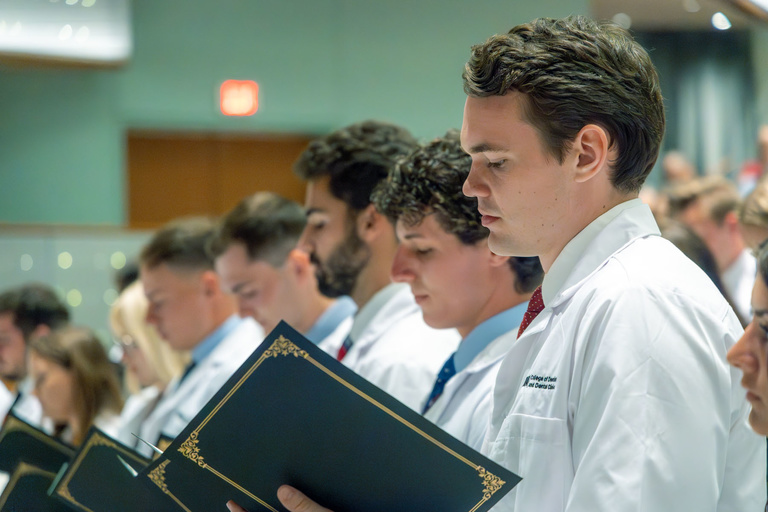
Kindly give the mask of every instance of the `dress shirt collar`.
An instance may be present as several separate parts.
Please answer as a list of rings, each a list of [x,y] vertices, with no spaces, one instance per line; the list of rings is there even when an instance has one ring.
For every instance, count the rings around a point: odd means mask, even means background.
[[[545,307],[553,305],[558,295],[569,285],[577,284],[571,280],[583,278],[594,270],[609,256],[631,240],[640,236],[659,235],[659,230],[648,207],[639,199],[632,199],[616,206],[599,217],[587,226],[568,243],[557,257],[544,278],[542,286],[542,294]],[[607,226],[620,218],[624,220],[622,225],[615,234],[612,230],[606,231]],[[622,235],[616,235],[620,230]],[[600,235],[605,231],[605,236]]]
[[[198,364],[214,351],[216,347],[239,326],[243,319],[236,315],[232,315],[191,351],[191,358],[194,363]]]
[[[404,289],[409,288],[409,285],[404,283],[393,283],[388,285],[376,293],[363,307],[359,309],[356,315],[349,335],[353,342],[358,340],[361,333],[365,331],[370,323],[382,307],[392,298]]]
[[[528,301],[501,312],[479,324],[461,341],[454,355],[454,361],[456,373],[461,372],[492,342],[504,333],[517,329],[527,309]]]
[[[319,343],[329,336],[345,319],[355,314],[357,307],[354,301],[348,296],[342,296],[335,300],[318,318],[312,327],[306,332],[306,337],[315,344]]]

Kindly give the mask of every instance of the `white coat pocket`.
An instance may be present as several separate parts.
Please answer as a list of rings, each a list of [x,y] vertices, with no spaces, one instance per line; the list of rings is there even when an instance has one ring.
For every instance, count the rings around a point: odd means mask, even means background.
[[[535,510],[537,512],[562,512],[565,508],[569,489],[573,474],[567,428],[565,420],[532,416],[520,414],[510,414],[505,418],[497,438],[489,446],[489,456],[523,478],[519,485],[494,508],[494,512],[509,511],[526,512]]]

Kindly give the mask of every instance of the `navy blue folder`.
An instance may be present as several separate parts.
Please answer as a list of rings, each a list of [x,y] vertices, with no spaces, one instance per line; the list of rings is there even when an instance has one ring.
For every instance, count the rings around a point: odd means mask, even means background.
[[[96,427],[92,427],[80,448],[57,483],[53,492],[55,496],[74,509],[86,512],[130,512],[156,510],[150,491],[135,478],[124,465],[127,464],[137,472],[146,466],[150,460],[108,436]]]
[[[208,512],[222,510],[226,501],[232,499],[250,512],[284,510],[275,494],[281,484],[293,485],[324,506],[338,512],[352,511],[379,512],[406,511],[485,512],[518,483],[520,478],[439,429],[423,417],[339,363],[282,321],[224,386],[159,457],[149,464],[138,476],[159,496],[158,509]]]

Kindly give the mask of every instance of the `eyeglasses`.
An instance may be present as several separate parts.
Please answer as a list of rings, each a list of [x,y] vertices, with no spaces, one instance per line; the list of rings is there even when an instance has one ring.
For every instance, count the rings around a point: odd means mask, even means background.
[[[125,352],[134,351],[138,349],[138,345],[136,341],[132,336],[126,334],[119,337],[113,337],[112,340],[115,345],[119,347]]]

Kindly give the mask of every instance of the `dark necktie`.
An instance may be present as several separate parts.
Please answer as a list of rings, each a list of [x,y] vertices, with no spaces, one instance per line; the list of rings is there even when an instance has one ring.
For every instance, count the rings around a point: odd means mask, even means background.
[[[341,362],[354,342],[349,334],[345,339],[339,350],[337,354],[337,360]]]
[[[193,359],[186,367],[183,373],[180,378],[177,387],[176,385],[177,390],[178,388],[185,379],[195,367],[196,363]]]
[[[519,328],[517,337],[519,338],[526,329],[544,308],[544,303],[542,297],[541,285],[540,287],[539,285],[533,293],[528,305],[527,311],[525,313]]]
[[[432,406],[442,394],[447,381],[456,374],[454,359],[454,355],[452,355],[446,362],[438,375],[432,391],[423,409],[422,414],[425,414]]]

